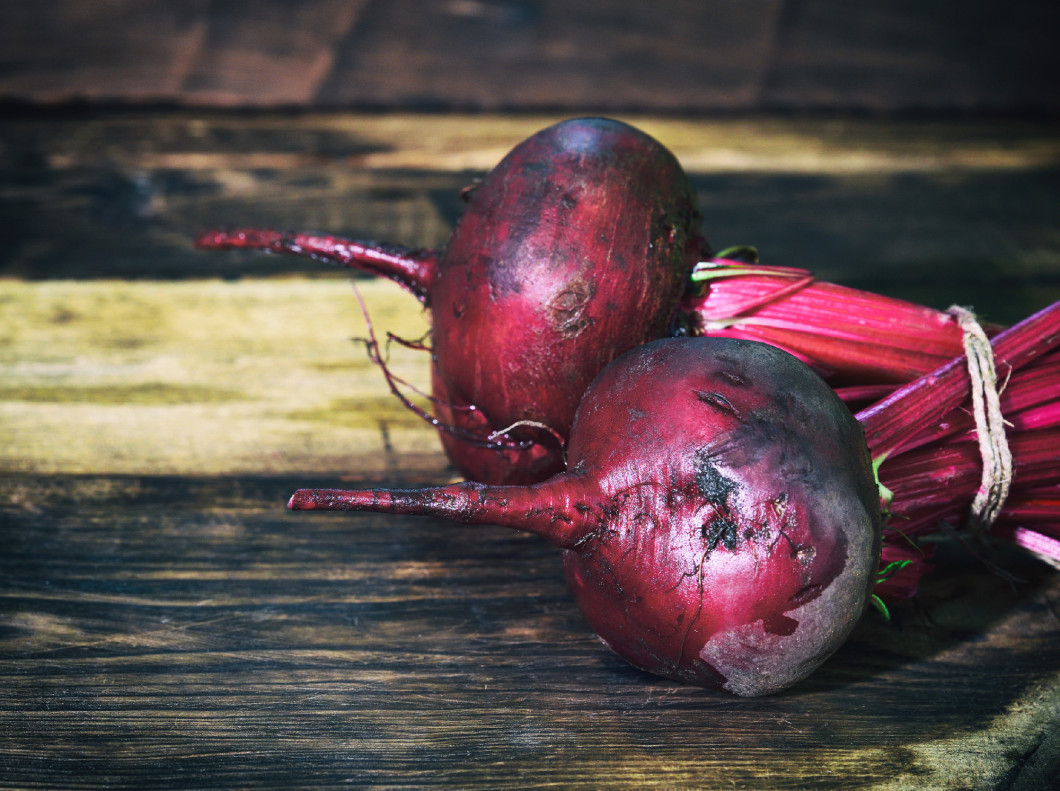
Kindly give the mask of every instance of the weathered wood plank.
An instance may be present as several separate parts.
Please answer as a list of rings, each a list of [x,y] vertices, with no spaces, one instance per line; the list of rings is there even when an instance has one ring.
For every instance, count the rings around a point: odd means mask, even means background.
[[[269,280],[158,282],[98,281],[0,282],[0,412],[0,471],[159,473],[183,475],[321,473],[392,474],[423,468],[445,476],[446,464],[433,430],[399,403],[357,339],[368,333],[352,286],[339,280]],[[389,331],[406,338],[419,338],[428,330],[419,303],[393,284],[363,280],[359,286],[379,332]],[[425,391],[430,386],[427,354],[392,344],[389,364],[394,373]]]
[[[139,0],[49,0],[35,3],[8,2],[0,6],[0,97],[37,101],[170,102],[192,105],[271,107],[275,106],[513,111],[543,108],[696,112],[792,109],[1048,111],[1060,108],[1054,77],[1058,63],[1052,36],[1060,19],[1054,3],[1013,0],[1003,6],[988,3],[807,0],[745,0],[735,3],[658,0],[652,3],[622,3],[611,0],[308,0],[270,3]]]
[[[58,123],[25,119],[0,125],[0,274],[28,278],[176,278],[322,272],[300,261],[278,256],[202,255],[190,250],[190,239],[207,226],[247,224],[311,229],[422,246],[443,244],[461,209],[459,190],[495,162],[514,144],[556,117],[346,116],[268,116],[249,118],[132,114]],[[989,122],[902,124],[842,121],[683,121],[636,116],[632,120],[670,146],[689,170],[704,207],[706,233],[716,247],[754,243],[768,262],[809,268],[825,277],[946,308],[952,302],[971,304],[993,321],[1012,322],[1060,297],[1060,244],[1054,228],[1060,207],[1060,138],[1054,125]]]
[[[942,546],[940,573],[915,606],[898,607],[893,626],[869,616],[846,646],[805,685],[772,699],[738,700],[650,677],[625,665],[593,639],[565,592],[557,553],[538,540],[493,528],[473,529],[414,519],[284,513],[281,505],[295,478],[9,477],[0,480],[5,551],[0,559],[0,784],[11,787],[194,786],[221,784],[261,787],[364,785],[483,788],[524,787],[841,788],[987,788],[1018,778],[1025,755],[1054,770],[1060,757],[1046,740],[1060,724],[1059,578],[1026,559],[1005,553],[1001,562],[1028,581],[1014,589],[953,546]]]

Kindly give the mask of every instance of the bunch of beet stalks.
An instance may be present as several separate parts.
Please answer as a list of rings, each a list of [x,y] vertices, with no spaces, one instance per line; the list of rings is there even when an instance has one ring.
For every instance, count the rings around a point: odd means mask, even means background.
[[[464,196],[468,206],[444,250],[421,250],[313,234],[251,229],[209,231],[196,241],[204,249],[246,248],[303,255],[388,277],[405,287],[431,312],[431,391],[423,407],[387,369],[370,323],[368,347],[395,395],[438,429],[445,451],[466,482],[420,490],[299,490],[290,500],[291,509],[360,510],[430,515],[461,522],[502,525],[537,533],[561,548],[568,585],[592,628],[611,648],[638,667],[678,680],[748,696],[787,688],[813,671],[845,640],[868,604],[911,597],[931,561],[923,536],[945,530],[976,541],[991,535],[1012,542],[1060,566],[1060,350],[1060,302],[1010,328],[979,325],[967,310],[940,311],[818,280],[803,270],[763,265],[749,247],[714,254],[702,235],[694,191],[673,155],[654,139],[621,122],[590,117],[555,124],[523,141]]]

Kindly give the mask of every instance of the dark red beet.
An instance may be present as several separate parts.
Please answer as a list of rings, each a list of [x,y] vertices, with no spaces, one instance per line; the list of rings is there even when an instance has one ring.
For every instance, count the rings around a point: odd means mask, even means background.
[[[675,157],[655,140],[624,123],[600,118],[581,118],[556,124],[519,143],[468,195],[468,206],[443,253],[361,243],[331,237],[252,230],[207,233],[196,242],[204,248],[257,248],[302,254],[339,262],[386,276],[404,285],[431,309],[435,411],[438,422],[458,431],[442,431],[442,441],[455,466],[468,479],[493,483],[522,483],[542,480],[563,469],[563,449],[579,400],[595,375],[621,352],[664,335],[695,262],[706,254],[694,192]],[[487,438],[518,423],[497,440]]]
[[[879,496],[863,434],[853,416],[819,377],[789,354],[760,343],[727,339],[692,338],[655,341],[622,355],[596,378],[578,409],[569,444],[569,471],[532,486],[490,486],[468,483],[422,490],[302,490],[291,498],[293,509],[361,510],[432,515],[464,522],[504,525],[540,534],[562,548],[568,584],[591,627],[611,648],[637,666],[668,677],[742,695],[762,695],[781,690],[809,674],[845,640],[869,600],[880,555]]]

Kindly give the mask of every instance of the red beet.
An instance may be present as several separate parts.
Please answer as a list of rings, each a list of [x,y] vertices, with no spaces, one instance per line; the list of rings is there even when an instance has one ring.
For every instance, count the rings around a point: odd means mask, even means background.
[[[730,339],[690,338],[657,341],[630,351],[608,366],[585,394],[570,434],[568,471],[533,486],[489,486],[470,482],[422,490],[301,490],[290,499],[292,509],[360,510],[432,515],[469,523],[499,524],[540,534],[562,548],[567,582],[590,625],[613,650],[637,666],[668,677],[742,695],[761,695],[781,690],[809,674],[844,641],[869,600],[880,555],[880,499],[862,431],[850,412],[818,376],[790,354],[757,342]]]
[[[579,400],[595,375],[620,353],[664,335],[695,263],[706,254],[694,192],[676,158],[658,142],[624,123],[600,118],[568,120],[540,131],[518,145],[467,195],[468,206],[443,253],[309,235],[255,230],[205,233],[196,244],[206,248],[256,248],[295,253],[336,261],[391,278],[405,286],[431,309],[435,414],[448,455],[465,478],[492,483],[538,482],[563,469],[563,449]]]

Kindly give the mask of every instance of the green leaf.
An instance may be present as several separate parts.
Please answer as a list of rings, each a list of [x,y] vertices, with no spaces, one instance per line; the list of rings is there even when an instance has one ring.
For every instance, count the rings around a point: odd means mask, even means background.
[[[881,614],[885,621],[891,621],[891,616],[889,610],[881,598],[877,595],[873,594],[870,600],[873,605]]]
[[[905,560],[895,561],[890,563],[883,568],[878,570],[876,580],[876,585],[888,579],[900,570],[913,562],[910,558]]]
[[[713,256],[717,259],[723,259],[752,264],[759,263],[759,254],[756,247],[744,245],[737,245],[726,248]]]

